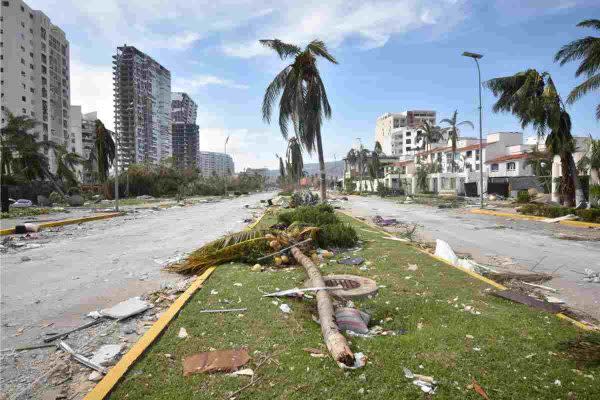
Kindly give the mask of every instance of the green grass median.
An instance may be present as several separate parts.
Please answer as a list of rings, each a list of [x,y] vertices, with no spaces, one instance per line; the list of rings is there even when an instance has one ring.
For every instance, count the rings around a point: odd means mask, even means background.
[[[380,285],[379,294],[374,298],[354,301],[357,307],[372,314],[372,324],[403,334],[367,338],[349,337],[352,350],[366,354],[368,362],[364,368],[348,371],[339,368],[330,357],[314,358],[304,348],[317,348],[326,353],[319,326],[311,318],[317,313],[314,300],[275,299],[262,297],[263,293],[301,286],[306,276],[301,267],[253,273],[248,265],[228,264],[219,266],[201,290],[197,292],[159,339],[131,369],[111,394],[111,399],[228,399],[232,393],[248,385],[250,378],[222,373],[182,376],[182,358],[199,352],[246,347],[253,359],[244,367],[254,369],[256,383],[237,393],[236,398],[269,399],[394,399],[423,398],[423,392],[403,375],[403,366],[415,373],[432,376],[440,383],[433,399],[481,399],[470,385],[474,379],[484,388],[491,399],[600,399],[600,366],[585,367],[571,359],[560,343],[582,334],[574,326],[555,317],[490,295],[491,287],[400,242],[384,239],[370,227],[344,216],[340,217],[355,226],[362,242],[360,250],[336,255],[338,259],[347,256],[363,257],[370,263],[366,270],[338,264],[333,259],[322,268],[322,274],[345,273],[373,278]],[[200,314],[202,309],[237,308],[249,308],[245,313]],[[281,303],[287,303],[293,311],[287,315],[278,308]],[[177,334],[182,326],[189,333],[189,338],[180,339]],[[262,223],[272,223],[272,217]]]

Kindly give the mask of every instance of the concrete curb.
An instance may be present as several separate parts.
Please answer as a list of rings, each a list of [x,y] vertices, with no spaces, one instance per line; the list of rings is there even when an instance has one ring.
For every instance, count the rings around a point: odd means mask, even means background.
[[[505,290],[508,288],[499,283],[467,269],[455,266],[444,259],[431,254],[428,252],[409,243],[404,243],[405,245],[410,246],[422,253],[453,268],[458,269],[477,279],[490,285],[500,290]],[[569,322],[581,329],[587,331],[596,331],[600,329],[593,325],[588,325],[574,319],[562,313],[555,314],[559,318]],[[349,212],[339,211],[343,214],[348,216],[359,222],[376,229],[380,232],[390,237],[395,237],[392,234],[375,225],[363,221],[348,213]]]
[[[210,276],[217,267],[210,267],[192,283],[184,293],[172,303],[170,307],[163,314],[134,345],[90,392],[85,396],[83,400],[102,400],[109,394],[129,369],[157,338],[179,312],[195,292],[202,287],[202,285]],[[248,230],[254,229],[259,224],[269,211],[268,209],[255,221],[244,229]]]
[[[506,212],[500,212],[491,210],[471,209],[470,213],[482,215],[487,215],[501,217],[506,217],[515,219],[537,221],[545,221],[546,217],[535,216],[529,215],[508,213]],[[575,227],[584,228],[600,228],[600,223],[587,222],[579,221],[560,221],[557,223],[564,225]]]
[[[80,223],[112,218],[117,216],[124,215],[123,213],[119,212],[114,212],[112,213],[107,213],[95,215],[79,218],[69,219],[54,221],[38,224],[39,228],[41,229]],[[9,228],[0,230],[0,235],[7,235],[15,233],[15,228]]]

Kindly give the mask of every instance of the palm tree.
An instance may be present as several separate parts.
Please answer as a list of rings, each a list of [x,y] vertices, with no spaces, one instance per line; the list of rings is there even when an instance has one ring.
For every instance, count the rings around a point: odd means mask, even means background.
[[[544,187],[545,192],[549,192],[551,188],[551,180],[547,178],[550,177],[552,172],[552,160],[553,156],[547,149],[543,151],[539,150],[537,145],[528,153],[528,157],[524,161],[524,167],[531,167],[533,173]]]
[[[510,112],[519,118],[523,129],[530,124],[540,137],[544,137],[546,133],[550,132],[546,139],[546,145],[552,154],[560,156],[563,174],[560,191],[565,205],[570,206],[583,201],[583,193],[580,186],[572,153],[575,147],[571,133],[571,123],[569,114],[565,110],[564,105],[558,93],[550,74],[546,72],[540,73],[534,69],[530,69],[511,76],[496,78],[484,83],[498,99],[493,108],[493,112]]]
[[[571,91],[567,99],[567,103],[571,104],[589,92],[600,88],[600,37],[589,36],[573,41],[568,44],[563,46],[555,55],[555,61],[560,61],[561,66],[569,62],[581,59],[581,63],[576,71],[575,76],[585,75],[587,79]],[[600,31],[600,19],[589,19],[581,22],[576,26],[593,28]],[[596,118],[600,120],[600,103],[596,108]]]
[[[289,139],[287,153],[286,157],[288,165],[289,165],[288,172],[290,175],[292,180],[299,185],[302,174],[304,167],[302,154],[302,150],[299,142],[297,138],[293,137],[294,138]]]
[[[424,121],[421,126],[421,130],[417,137],[417,141],[422,138],[424,143],[424,150],[431,150],[431,144],[439,142],[443,137],[442,131],[440,127],[429,123],[428,121]]]
[[[101,183],[105,183],[107,180],[109,170],[113,163],[116,153],[116,149],[114,140],[102,122],[98,118],[95,122],[95,128],[96,138],[92,157],[97,164],[98,177]]]
[[[285,185],[286,175],[286,168],[283,159],[277,154],[275,154],[275,155],[279,162],[279,176],[280,184],[283,188],[283,185]]]
[[[56,176],[57,178],[69,187],[77,186],[78,184],[77,178],[75,172],[75,166],[80,164],[84,161],[82,157],[73,152],[69,152],[65,146],[61,145],[54,145],[53,148],[56,158],[57,165]]]
[[[288,123],[292,121],[296,136],[301,144],[310,154],[316,148],[318,155],[320,167],[320,185],[322,202],[326,200],[326,187],[325,164],[322,145],[321,128],[324,117],[331,118],[331,107],[328,100],[324,85],[317,67],[317,57],[321,57],[332,63],[337,64],[336,60],[328,51],[324,42],[315,39],[307,45],[304,50],[295,45],[285,43],[277,39],[271,40],[259,40],[261,44],[276,51],[282,60],[291,57],[295,57],[293,63],[285,67],[268,86],[264,96],[262,108],[263,120],[270,124],[272,110],[277,97],[281,96],[279,103],[279,125],[283,138],[288,139]]]
[[[459,122],[457,120],[457,110],[455,110],[451,118],[444,119],[439,122],[441,123],[445,123],[449,125],[447,129],[448,134],[451,141],[452,153],[452,173],[455,169],[455,155],[457,146],[457,142],[460,136],[460,131],[459,127],[464,125],[469,126],[474,130],[474,126],[472,122],[467,120]]]
[[[585,172],[589,171],[590,177],[590,188],[589,192],[590,202],[590,206],[596,204],[600,198],[600,139],[593,140],[591,134],[587,142],[587,147],[585,155],[580,160],[577,164],[578,169],[584,170]]]

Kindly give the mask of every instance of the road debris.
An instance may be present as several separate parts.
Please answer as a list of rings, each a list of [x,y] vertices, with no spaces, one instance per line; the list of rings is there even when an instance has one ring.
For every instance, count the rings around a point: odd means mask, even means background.
[[[585,277],[582,279],[587,282],[600,283],[600,272],[596,272],[590,269],[585,269],[584,271]]]
[[[349,265],[360,265],[365,262],[365,259],[361,257],[353,257],[355,258],[350,257],[348,258],[346,258],[338,260],[338,264]]]
[[[392,226],[396,226],[400,224],[401,224],[397,219],[393,218],[385,219],[380,216],[381,215],[377,215],[372,218],[372,219],[375,224],[382,227]]]
[[[335,319],[338,325],[339,330],[343,332],[350,331],[361,334],[368,334],[369,332],[368,324],[370,320],[370,315],[355,308],[344,307],[336,309],[335,313]]]
[[[291,289],[279,291],[271,293],[264,294],[263,297],[303,297],[305,292],[311,291],[328,290],[334,290],[343,289],[343,286],[328,287],[320,287],[298,288],[298,287]]]
[[[48,343],[58,339],[61,339],[67,336],[71,333],[72,333],[89,328],[102,322],[102,318],[99,318],[93,321],[92,321],[63,333],[57,334],[44,339],[44,343]]]
[[[121,302],[114,306],[110,308],[100,310],[100,314],[107,317],[119,320],[122,320],[143,312],[150,308],[152,306],[147,302],[143,301],[140,297],[134,297],[127,300]]]
[[[235,371],[240,367],[246,364],[250,359],[247,349],[235,349],[233,350],[222,350],[200,353],[187,357],[183,359],[183,375],[187,376],[198,373],[227,372],[231,372]]]
[[[253,370],[249,368],[245,368],[231,373],[230,376],[250,376],[250,377],[254,376],[254,372]]]
[[[415,374],[407,368],[403,368],[404,375],[408,379],[413,379],[412,383],[420,388],[423,392],[427,393],[434,394],[437,388],[437,383],[433,377],[419,374]]]
[[[280,305],[279,308],[283,313],[289,314],[291,311],[291,310],[290,306],[284,303]]]
[[[181,327],[178,333],[178,338],[183,339],[187,338],[189,336],[186,329],[182,327]]]
[[[94,352],[90,360],[94,363],[102,366],[106,366],[113,365],[116,361],[123,350],[123,346],[119,344],[107,344],[102,346]]]
[[[59,343],[59,347],[66,352],[70,354],[72,358],[82,364],[103,374],[105,374],[108,372],[107,368],[95,363],[89,359],[80,354],[76,353],[67,343],[61,340]]]
[[[524,285],[533,287],[556,293],[558,292],[558,290],[547,286],[536,284],[526,282],[522,282]]]
[[[361,368],[365,366],[367,362],[367,358],[365,354],[361,352],[358,352],[354,354],[354,363],[350,366],[340,362],[338,362],[338,365],[343,369],[357,369]]]
[[[247,311],[247,308],[236,308],[232,309],[210,309],[202,310],[198,311],[201,313],[218,313],[237,312],[243,312]]]
[[[486,400],[490,400],[487,394],[483,388],[479,385],[477,381],[473,378],[471,385],[468,386],[470,386],[483,398]]]
[[[549,218],[542,220],[543,222],[548,223],[557,223],[561,221],[576,220],[580,219],[579,218],[579,217],[573,214],[569,214],[567,215],[555,218]]]
[[[326,357],[326,354],[322,351],[318,349],[312,348],[303,348],[304,351],[309,353],[311,357],[318,358],[322,358]]]
[[[493,295],[513,301],[518,303],[525,304],[531,307],[543,310],[549,312],[554,313],[558,313],[562,311],[562,307],[558,305],[536,299],[530,296],[525,295],[521,293],[510,290],[504,290],[502,291],[492,292]]]

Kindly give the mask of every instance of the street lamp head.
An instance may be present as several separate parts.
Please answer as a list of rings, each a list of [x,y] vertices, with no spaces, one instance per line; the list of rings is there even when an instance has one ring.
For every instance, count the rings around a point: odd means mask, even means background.
[[[462,56],[469,57],[475,59],[480,59],[484,56],[483,55],[475,53],[464,51],[466,52],[463,52]]]

